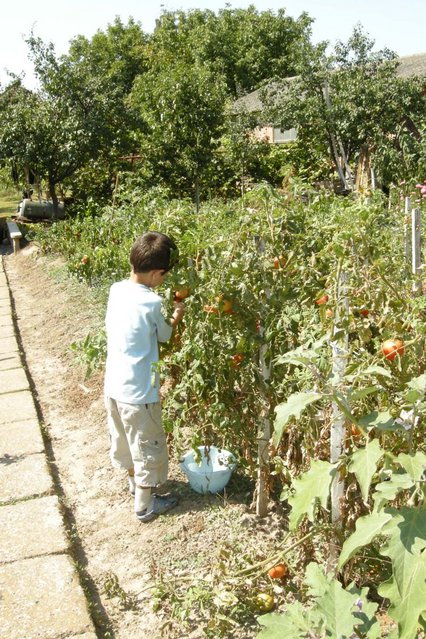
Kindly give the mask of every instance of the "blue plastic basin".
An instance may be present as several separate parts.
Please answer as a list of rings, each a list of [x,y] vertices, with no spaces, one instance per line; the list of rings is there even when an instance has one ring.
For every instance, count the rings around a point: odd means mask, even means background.
[[[229,451],[222,449],[218,449],[213,446],[209,447],[199,446],[198,450],[201,462],[197,462],[197,454],[192,450],[185,454],[180,463],[181,468],[188,478],[190,485],[197,493],[204,494],[208,492],[215,493],[222,491],[230,480],[232,473],[236,466],[236,460],[233,454]]]

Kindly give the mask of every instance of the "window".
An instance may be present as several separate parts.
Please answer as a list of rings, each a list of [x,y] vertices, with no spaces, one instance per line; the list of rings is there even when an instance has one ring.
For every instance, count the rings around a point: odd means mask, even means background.
[[[297,128],[285,129],[277,127],[274,127],[273,134],[273,143],[286,143],[291,142],[296,140],[297,136]]]

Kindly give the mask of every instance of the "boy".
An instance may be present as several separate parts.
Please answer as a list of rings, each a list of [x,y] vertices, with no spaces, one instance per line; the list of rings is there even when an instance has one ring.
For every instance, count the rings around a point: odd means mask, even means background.
[[[165,482],[168,474],[168,456],[165,433],[162,425],[157,364],[159,359],[158,342],[165,342],[170,338],[174,327],[182,320],[185,308],[182,303],[176,303],[170,323],[166,322],[161,312],[162,298],[151,290],[163,283],[168,271],[177,263],[178,251],[174,242],[168,236],[158,232],[147,232],[135,240],[130,252],[131,275],[129,279],[113,284],[110,290],[106,316],[107,352],[105,379],[105,398],[111,442],[110,454],[113,466],[128,470],[130,490],[134,496],[134,507],[137,519],[146,522],[174,507],[178,501],[173,496],[151,494],[151,489]]]

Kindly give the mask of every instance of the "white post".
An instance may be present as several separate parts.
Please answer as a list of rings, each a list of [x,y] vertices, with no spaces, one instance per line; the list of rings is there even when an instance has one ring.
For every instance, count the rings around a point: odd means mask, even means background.
[[[412,210],[412,274],[417,276],[421,265],[421,227],[420,208],[416,208]],[[422,287],[421,283],[417,277],[413,283],[413,293],[417,295],[421,293]]]
[[[405,197],[404,220],[404,224],[403,228],[404,230],[404,254],[405,260],[408,265],[409,262],[409,240],[408,225],[410,216],[411,208],[411,197]]]
[[[333,402],[332,409],[332,420],[330,436],[330,459],[331,463],[337,462],[345,447],[346,436],[345,417],[341,409],[336,402]],[[344,336],[338,340],[332,341],[332,376],[334,389],[338,389],[346,370],[348,358],[348,335],[346,331]],[[348,316],[349,310],[349,302],[347,294],[347,288],[348,276],[346,272],[341,272],[338,279],[336,288],[337,292],[336,299],[336,323],[338,323],[339,319]],[[337,522],[341,519],[342,505],[342,501],[344,494],[344,482],[337,473],[332,485],[331,490],[331,505],[332,523]]]
[[[271,426],[268,414],[268,406],[263,407],[260,417],[260,428],[258,438],[258,464],[256,494],[256,513],[258,517],[266,517],[269,498],[268,480],[269,476],[269,444],[271,436]],[[271,362],[267,366],[266,359],[268,348],[267,344],[262,344],[259,350],[259,365],[263,382],[268,383],[271,373]],[[265,242],[263,238],[259,238],[258,243],[258,251],[260,255],[265,252]],[[264,330],[260,323],[259,328],[260,337],[263,335]],[[266,296],[268,299],[271,294],[271,290],[265,290]]]

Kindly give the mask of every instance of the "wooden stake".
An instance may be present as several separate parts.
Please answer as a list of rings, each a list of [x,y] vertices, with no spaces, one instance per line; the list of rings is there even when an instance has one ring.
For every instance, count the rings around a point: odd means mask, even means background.
[[[336,463],[344,450],[346,438],[345,417],[341,409],[336,402],[333,402],[332,409],[332,420],[330,436],[330,459],[331,463]],[[344,336],[339,339],[332,342],[332,372],[333,386],[337,390],[341,384],[341,380],[345,373],[348,360],[348,334],[345,332]],[[348,316],[349,310],[349,303],[347,295],[347,288],[348,276],[346,272],[339,271],[336,287],[336,323],[338,323],[339,319]],[[338,473],[332,483],[331,495],[332,523],[338,522],[341,518],[342,504],[342,500],[344,493],[344,483]]]
[[[269,477],[269,443],[271,436],[271,426],[269,418],[269,406],[267,401],[260,416],[260,420],[258,442],[258,464],[256,494],[256,515],[264,518],[267,514],[269,495],[268,481]],[[266,359],[268,348],[268,344],[262,344],[259,349],[259,365],[262,378],[265,384],[269,382],[271,371],[271,362],[267,366]],[[262,237],[257,239],[257,249],[259,254],[263,254],[265,250],[265,241]],[[259,333],[262,338],[264,329],[260,323],[259,328]],[[266,290],[266,298],[270,297],[271,293],[270,290]]]

